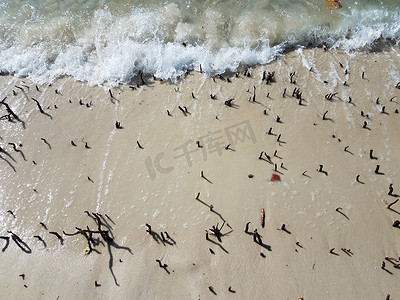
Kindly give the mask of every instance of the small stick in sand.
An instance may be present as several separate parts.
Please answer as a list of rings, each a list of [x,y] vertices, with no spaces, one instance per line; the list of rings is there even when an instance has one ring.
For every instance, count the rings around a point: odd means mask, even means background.
[[[165,236],[164,236],[163,232],[160,233],[161,235],[162,242],[166,242]]]
[[[232,103],[234,99],[232,97],[231,99],[224,101],[224,104],[229,107],[232,107],[233,103]]]
[[[144,149],[139,142],[138,140],[137,143],[137,144],[140,149]]]
[[[370,129],[366,126],[368,125],[367,121],[364,121],[363,126],[362,128],[366,129]]]
[[[382,261],[381,268],[381,269],[385,269],[386,264],[384,263],[386,262]]]
[[[261,246],[262,242],[261,236],[258,232],[257,229],[255,229],[253,235],[253,241],[260,244]]]
[[[11,236],[14,241],[17,241],[22,242],[22,240],[19,236],[15,234],[11,231],[6,231],[12,235],[13,236]]]
[[[147,223],[144,225],[147,227],[146,232],[148,232],[150,235],[152,232],[151,226]]]
[[[326,120],[326,115],[328,112],[327,110],[323,115],[323,120]]]
[[[165,231],[164,233],[167,239],[170,240],[175,244],[177,243],[169,236],[168,232]]]
[[[206,240],[209,240],[208,234],[209,235],[208,231],[206,229]]]
[[[187,115],[184,109],[180,106],[178,106],[178,107],[182,113],[186,116]]]
[[[204,178],[204,173],[205,172],[201,171],[201,177]]]
[[[400,225],[400,221],[399,220],[395,220],[392,225],[393,227],[398,228],[399,228]],[[400,257],[399,258],[400,260]]]
[[[265,226],[265,212],[263,207],[261,210],[261,225],[263,229]]]
[[[296,82],[297,81],[293,80],[293,78],[295,74],[295,72],[291,72],[290,75],[290,83],[296,84]]]
[[[252,222],[247,222],[245,228],[244,232],[247,233],[248,233],[249,228],[249,224]]]
[[[233,290],[231,286],[229,286],[228,289],[228,291],[232,293],[236,293],[237,292]]]
[[[38,223],[46,230],[48,230],[47,226],[42,222]]]
[[[370,154],[369,155],[370,159],[374,159],[377,160],[378,158],[373,156],[373,149],[370,149]]]
[[[167,114],[168,116],[172,116],[169,110],[167,110]]]
[[[393,188],[393,184],[391,183],[390,182],[388,195],[392,195],[394,189]]]
[[[263,156],[264,151],[262,151],[259,156],[259,160],[263,159],[262,158],[262,154]]]
[[[271,158],[268,154],[264,152],[264,154],[268,160],[269,162],[270,160],[271,164],[272,164]]]
[[[212,211],[213,211],[214,206],[211,204],[210,203],[209,210]]]
[[[16,144],[14,143],[9,142],[8,144],[12,146],[15,152],[19,152],[21,153],[23,152],[19,149],[18,149]],[[19,144],[20,147],[22,147],[22,144]]]
[[[89,143],[85,142],[85,148],[87,149],[91,149],[91,147],[87,144]]]
[[[41,138],[42,141],[47,144],[50,149],[52,149],[50,144],[49,144],[45,138]]]
[[[299,242],[294,243],[298,246],[298,247],[303,248],[302,244],[301,246]]]
[[[385,261],[386,260],[393,263],[394,262],[399,262],[396,258],[390,257],[385,257]]]
[[[329,252],[330,253],[335,255],[339,255],[338,254],[334,252],[335,248],[331,248]]]
[[[282,122],[279,116],[277,116],[276,121],[278,123],[282,123]]]
[[[194,92],[191,93],[193,99],[197,99],[196,98],[194,94]]]
[[[94,183],[94,182],[88,175],[87,178],[90,182]]]
[[[40,112],[40,113],[45,114],[46,114],[39,103],[38,100],[34,99],[36,98],[30,98],[35,101]]]
[[[277,141],[280,142],[281,134],[279,134],[277,138]]]
[[[55,232],[48,232],[51,234],[55,235],[60,241],[61,245],[63,245],[63,242],[64,240],[59,233]]]
[[[123,126],[121,126],[121,123],[117,121],[115,123],[116,129],[123,129]]]
[[[230,149],[231,144],[229,144],[226,146],[225,147],[226,150],[230,150],[231,148]]]
[[[199,148],[203,148],[203,147],[200,143],[200,141],[196,141],[196,143],[198,147]]]
[[[48,245],[45,243],[45,242],[40,236],[36,235],[32,237],[36,238],[41,242],[42,242],[45,247]]]
[[[376,174],[383,174],[379,172],[380,167],[379,163],[376,167],[375,171],[373,172]]]
[[[114,224],[116,223],[106,214],[105,213],[106,218],[112,222]]]
[[[270,127],[268,131],[268,135],[273,135],[272,131],[272,127]]]
[[[170,240],[174,243],[172,244],[176,244],[176,242],[169,236],[168,232],[165,231],[164,233],[165,237],[163,241],[167,242],[165,241]],[[161,234],[163,238],[163,233],[161,233]]]
[[[286,93],[286,89],[285,87],[283,93],[282,97],[284,98]]]
[[[212,293],[216,295],[216,293],[213,287],[211,286],[208,287],[208,288]]]
[[[398,199],[397,199],[391,203],[388,205],[387,204],[387,209],[391,209],[391,205],[392,206],[398,202],[400,200]]]
[[[386,299],[386,300],[390,300],[390,294],[387,294]]]
[[[362,183],[359,178],[360,177],[359,173],[356,177],[356,181],[360,183]]]
[[[198,200],[199,200],[200,193],[199,191],[195,199]]]
[[[365,79],[365,72],[362,72],[362,79]]]
[[[14,218],[16,218],[15,214],[10,210],[6,211],[11,214]]]
[[[326,174],[324,175],[328,175],[328,172],[323,170],[323,165],[319,165],[319,169],[317,171]]]
[[[73,140],[70,141],[70,142],[72,146],[77,147],[77,146]]]
[[[256,242],[257,242],[257,237],[258,233],[257,229],[254,229],[253,236],[253,241]]]
[[[215,253],[210,247],[209,249],[210,253],[214,255],[215,255]]]

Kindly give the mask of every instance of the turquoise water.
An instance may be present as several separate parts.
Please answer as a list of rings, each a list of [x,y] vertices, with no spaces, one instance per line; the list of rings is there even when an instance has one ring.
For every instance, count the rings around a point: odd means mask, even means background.
[[[221,0],[164,1],[150,0],[142,1],[130,0],[30,0],[20,1],[0,0],[0,71],[21,76],[28,76],[39,82],[50,82],[60,76],[69,75],[92,84],[129,82],[132,77],[142,71],[164,79],[179,79],[189,70],[198,69],[201,65],[204,72],[210,75],[236,70],[241,66],[249,66],[268,63],[288,49],[299,47],[317,47],[323,45],[348,51],[368,51],[378,46],[398,44],[400,37],[400,0],[384,1],[371,0],[349,1],[343,0],[341,9],[328,10],[325,0],[239,0],[235,1]]]

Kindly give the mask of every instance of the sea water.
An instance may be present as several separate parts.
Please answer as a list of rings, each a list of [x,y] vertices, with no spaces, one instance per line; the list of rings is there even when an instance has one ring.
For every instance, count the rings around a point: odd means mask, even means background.
[[[189,70],[201,70],[210,76],[228,71],[234,72],[242,68],[270,62],[289,50],[301,47],[321,47],[336,48],[342,51],[370,51],[380,47],[398,45],[400,38],[400,0],[342,0],[342,8],[327,9],[326,0],[133,0],[0,0],[0,72],[28,77],[37,82],[50,82],[59,77],[67,75],[94,85],[106,83],[116,84],[128,82],[141,71],[159,78],[176,80],[182,78]]]

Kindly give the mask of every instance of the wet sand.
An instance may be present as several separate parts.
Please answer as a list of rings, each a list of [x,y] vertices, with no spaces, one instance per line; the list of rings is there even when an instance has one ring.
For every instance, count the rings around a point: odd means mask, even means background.
[[[198,72],[191,72],[183,82],[174,84],[147,77],[132,84],[115,87],[90,87],[67,76],[51,84],[36,85],[27,79],[4,76],[0,78],[1,95],[20,120],[8,121],[6,117],[0,121],[1,169],[0,219],[2,226],[1,236],[10,238],[12,230],[29,248],[20,248],[12,238],[0,240],[2,269],[0,297],[6,299],[26,298],[63,299],[77,298],[162,299],[208,299],[217,298],[262,299],[372,299],[399,298],[399,229],[391,226],[400,216],[400,202],[387,209],[387,205],[399,198],[400,118],[400,89],[395,86],[400,80],[400,49],[396,48],[376,53],[360,53],[346,54],[319,49],[290,52],[273,63],[228,76],[209,78]],[[83,252],[89,243],[83,234],[68,235],[87,228],[98,232],[98,219],[112,241],[94,232],[89,255]],[[205,231],[225,221],[220,242],[211,233],[207,241]],[[252,234],[256,228],[262,239],[262,244],[254,243]],[[261,226],[261,208],[265,209],[265,228]],[[280,175],[280,181],[270,182],[272,174]],[[0,106],[1,116],[8,114],[4,106]],[[14,143],[21,152],[16,152],[9,143]],[[275,73],[267,84],[268,72]],[[243,231],[249,221],[249,235]],[[152,226],[151,233],[147,232],[146,223]],[[393,195],[387,195],[392,182]]]

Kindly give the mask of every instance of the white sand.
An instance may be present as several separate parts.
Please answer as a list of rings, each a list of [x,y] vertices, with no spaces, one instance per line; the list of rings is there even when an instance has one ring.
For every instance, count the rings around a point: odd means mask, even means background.
[[[400,271],[386,260],[386,271],[380,268],[386,256],[399,259],[399,229],[392,227],[393,221],[400,218],[400,202],[388,210],[385,206],[398,198],[387,195],[390,182],[399,195],[400,115],[393,112],[400,107],[400,89],[394,88],[400,80],[400,49],[372,54],[347,54],[307,50],[291,52],[277,62],[251,70],[252,76],[231,77],[230,81],[207,78],[198,73],[189,74],[183,83],[174,84],[149,80],[147,85],[133,90],[126,86],[111,89],[116,100],[111,101],[108,89],[103,87],[89,87],[70,78],[61,78],[51,86],[39,85],[39,92],[29,80],[4,76],[0,78],[1,95],[25,123],[1,121],[0,144],[13,158],[1,153],[1,162],[0,218],[3,237],[10,229],[29,246],[33,253],[23,253],[12,240],[1,256],[0,298],[89,299],[211,299],[215,297],[207,287],[212,286],[218,298],[259,299],[370,299],[400,298],[398,285]],[[106,219],[113,229],[115,243],[131,250],[111,247],[112,259],[104,241],[87,256],[83,251],[88,244],[83,235],[65,236],[61,232],[74,233],[76,227],[97,230],[96,222],[85,214],[85,210],[107,214],[116,224]],[[177,245],[157,243],[146,231],[145,222],[157,233],[167,231]],[[205,230],[218,223],[222,225],[222,218],[226,220],[221,244],[214,236],[205,241]],[[269,182],[275,166],[257,158],[262,150],[269,154],[281,173],[281,182]],[[251,221],[250,232],[257,228],[267,246],[261,246],[253,242],[253,237],[243,232],[246,223]],[[274,72],[276,81],[268,85],[261,81],[263,70]],[[291,96],[295,87],[301,89],[304,106]],[[10,147],[9,142],[20,144],[27,161]],[[260,227],[260,208],[266,211],[265,229]],[[49,116],[40,113],[32,97],[38,100]],[[156,258],[167,264],[170,275],[157,264]],[[49,231],[57,232],[64,237],[64,245]],[[330,102],[323,98],[327,93],[338,93]],[[295,71],[296,84],[289,83],[289,74]],[[188,161],[182,149],[185,144],[191,153]],[[186,106],[190,113],[185,117],[178,107]],[[256,86],[256,103],[248,102],[252,95]],[[223,105],[231,97],[236,108]],[[46,242],[46,247],[33,236],[38,234]],[[317,171],[321,163],[328,176]],[[284,223],[291,234],[278,229]],[[373,173],[378,163],[383,174]],[[123,129],[115,129],[115,121],[121,122]],[[374,150],[375,161],[369,158],[370,149]],[[334,210],[339,206],[348,218]],[[214,205],[215,213],[202,203]],[[366,120],[370,130],[361,128]],[[79,105],[79,99],[92,106]],[[271,126],[275,135],[266,134]],[[223,149],[230,142],[232,151]],[[201,170],[210,182],[200,177]],[[351,249],[349,256],[341,248]],[[201,202],[194,199],[199,191]],[[338,255],[328,253],[333,247]],[[379,113],[383,105],[387,114]],[[362,110],[370,119],[360,116]],[[197,139],[204,148],[197,148]],[[283,123],[275,122],[278,115]],[[321,118],[327,110],[326,121]],[[235,293],[227,291],[230,285]],[[13,211],[15,218],[7,210]]]

